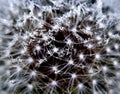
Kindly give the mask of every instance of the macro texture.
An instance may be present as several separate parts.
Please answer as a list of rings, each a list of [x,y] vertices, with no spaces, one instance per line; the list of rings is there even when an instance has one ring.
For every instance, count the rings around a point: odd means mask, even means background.
[[[76,0],[8,0],[9,4],[5,10],[1,10],[0,17],[0,62],[2,65],[3,63],[6,70],[1,79],[4,85],[0,86],[11,94],[119,94],[120,86],[120,27],[119,20],[117,16],[113,14],[104,12],[103,9],[101,0],[97,0],[94,4],[86,1]]]

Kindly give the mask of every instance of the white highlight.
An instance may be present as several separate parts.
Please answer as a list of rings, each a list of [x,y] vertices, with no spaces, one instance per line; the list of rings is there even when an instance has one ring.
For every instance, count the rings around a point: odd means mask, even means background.
[[[71,43],[73,42],[69,39],[68,38],[66,43],[69,45],[73,44]]]
[[[79,90],[83,89],[84,85],[81,83],[79,84],[78,85],[78,89],[81,89]]]
[[[54,66],[53,65],[52,70],[56,72],[58,70],[57,67],[58,66]]]
[[[109,54],[111,51],[110,47],[106,47],[106,50]]]
[[[119,44],[116,43],[115,45],[114,43],[114,47],[117,51],[119,48]]]
[[[33,85],[29,84],[27,86],[28,90],[31,90],[29,91],[33,90]]]
[[[32,77],[36,77],[37,75],[36,71],[32,71],[30,75]]]
[[[112,32],[108,32],[108,34],[111,38],[113,36]]]
[[[51,84],[51,86],[57,86],[57,82],[56,81],[52,81]]]
[[[82,52],[80,55],[79,53],[79,58],[80,60],[84,60],[84,54]]]
[[[74,27],[72,30],[72,32],[77,32],[76,28]]]
[[[89,27],[88,25],[86,28],[87,31],[90,31],[91,29],[90,25]]]
[[[101,36],[97,35],[99,36],[96,36],[96,39],[99,41],[102,39]]]
[[[97,83],[97,80],[94,79],[92,82],[92,83],[94,87]]]
[[[42,64],[44,61],[44,59],[40,59],[38,60],[39,64]]]
[[[44,38],[41,38],[45,41],[46,41],[48,40],[48,36],[46,35],[41,36]]]
[[[96,53],[95,58],[95,59],[100,60],[101,57],[99,53]]]
[[[92,44],[88,44],[88,46],[86,46],[90,49],[94,47],[93,46]]]
[[[54,47],[53,50],[54,53],[57,53],[58,52],[58,48]]]
[[[116,61],[113,61],[113,65],[116,67],[120,67],[118,61],[114,60]]]
[[[14,85],[15,80],[10,80],[8,83],[9,87],[13,87],[15,84]]]
[[[94,72],[92,68],[90,68],[89,71],[90,74],[93,74]]]
[[[92,31],[91,33],[91,28],[92,27],[88,26],[86,27],[84,32],[87,34],[92,35],[93,33]]]
[[[74,61],[72,59],[68,61],[68,63],[69,65],[73,65],[74,63]]]
[[[16,68],[16,70],[19,74],[20,71],[22,71],[22,67],[21,69],[18,65]]]
[[[42,48],[38,45],[34,48],[38,51],[42,50],[40,49]]]
[[[32,63],[33,61],[33,60],[30,56],[27,60],[28,63]]]
[[[22,35],[23,40],[27,40],[29,37],[26,33],[23,37]]]
[[[22,54],[25,54],[26,50],[27,49],[23,49],[19,52]]]
[[[108,67],[107,66],[103,66],[103,72],[107,73],[106,72],[108,71]]]
[[[55,30],[57,30],[61,27],[57,24],[53,26],[54,31]]]
[[[99,28],[105,28],[105,24],[101,23],[99,23]]]
[[[72,79],[78,78],[77,77],[77,76],[74,72],[73,74],[71,74]]]

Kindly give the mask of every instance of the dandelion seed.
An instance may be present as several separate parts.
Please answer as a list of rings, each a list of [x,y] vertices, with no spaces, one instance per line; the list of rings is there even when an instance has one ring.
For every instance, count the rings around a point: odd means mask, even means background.
[[[119,69],[120,66],[118,62],[119,61],[114,60],[116,61],[113,61],[113,65],[117,68],[118,67]]]
[[[73,65],[74,63],[74,61],[73,60],[69,60],[68,63],[69,65]]]
[[[56,72],[58,70],[57,67],[58,66],[54,66],[53,65],[52,70]]]
[[[81,53],[80,52],[79,57],[80,60],[84,60],[85,58],[83,53]]]
[[[75,29],[77,28],[73,28],[72,31],[73,33],[78,31]]]
[[[103,66],[103,71],[104,73],[108,72],[108,67],[107,66]]]
[[[96,53],[95,58],[95,59],[100,60],[101,58],[100,54],[98,53]]]
[[[99,28],[105,28],[106,27],[105,24],[101,23],[99,23]]]
[[[57,86],[57,82],[56,81],[52,81],[51,84],[51,86],[56,87]]]
[[[32,63],[34,61],[30,56],[27,60],[27,63]]]
[[[117,51],[119,48],[119,44],[116,43],[115,45],[114,43],[114,47]]]
[[[20,71],[22,71],[22,67],[21,69],[18,65],[16,68],[16,70],[19,74]]]
[[[68,38],[66,43],[69,45],[73,44],[71,43],[73,42],[69,39]]]
[[[20,53],[23,54],[25,54],[26,50],[27,49],[21,49]]]
[[[55,53],[57,53],[59,49],[55,47],[53,49],[54,54]]]
[[[36,71],[32,71],[30,74],[31,77],[36,77],[37,75]]]
[[[93,47],[93,45],[92,44],[88,44],[87,48],[88,47],[90,49],[94,48]]]
[[[111,47],[106,47],[106,51],[109,53],[113,51],[109,48]]]
[[[81,82],[79,85],[78,83],[78,89],[82,90],[84,86]]]
[[[27,87],[29,91],[32,91],[33,89],[33,85],[32,84],[28,84]]]
[[[77,77],[77,76],[74,72],[73,74],[71,74],[72,79],[78,78]]]
[[[92,80],[93,87],[94,86],[96,86],[97,82],[98,81],[94,79],[95,80]]]
[[[46,35],[41,36],[44,38],[41,38],[45,41],[46,41],[48,40],[48,36]]]
[[[38,51],[42,50],[40,49],[42,48],[38,45],[34,48]]]
[[[95,37],[97,38],[96,39],[99,41],[102,39],[99,35]]]

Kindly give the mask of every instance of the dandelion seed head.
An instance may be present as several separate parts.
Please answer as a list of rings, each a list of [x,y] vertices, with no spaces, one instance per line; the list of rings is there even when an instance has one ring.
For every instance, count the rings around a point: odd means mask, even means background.
[[[5,6],[4,11],[0,15],[1,18],[0,23],[0,62],[4,64],[4,68],[0,69],[6,69],[5,75],[2,77],[0,77],[0,80],[3,79],[5,83],[6,91],[13,93],[37,93],[45,94],[62,93],[78,93],[86,93],[94,94],[101,93],[108,94],[111,89],[119,94],[119,87],[115,87],[120,85],[118,78],[120,78],[119,71],[120,66],[119,61],[120,52],[119,50],[120,46],[119,33],[119,19],[113,13],[107,12],[109,13],[104,12],[104,7],[101,0],[95,1],[94,4],[90,1],[72,0],[24,0],[17,1],[13,0],[9,2],[11,6]],[[113,87],[110,86],[113,85]]]

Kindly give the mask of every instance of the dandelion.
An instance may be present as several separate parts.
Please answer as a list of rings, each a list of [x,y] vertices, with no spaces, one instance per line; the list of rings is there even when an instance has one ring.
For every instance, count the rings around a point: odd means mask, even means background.
[[[11,94],[111,94],[115,92],[119,93],[120,87],[119,75],[120,69],[120,44],[120,40],[119,38],[120,34],[118,29],[119,19],[115,16],[102,12],[102,4],[101,0],[97,0],[92,4],[78,0],[26,0],[16,1],[14,0],[9,2],[9,9],[5,10],[6,17],[2,16],[2,20],[0,20],[0,62],[4,62],[7,71],[1,78],[7,91]],[[2,15],[0,12],[0,16]],[[16,11],[13,10],[16,9]]]

